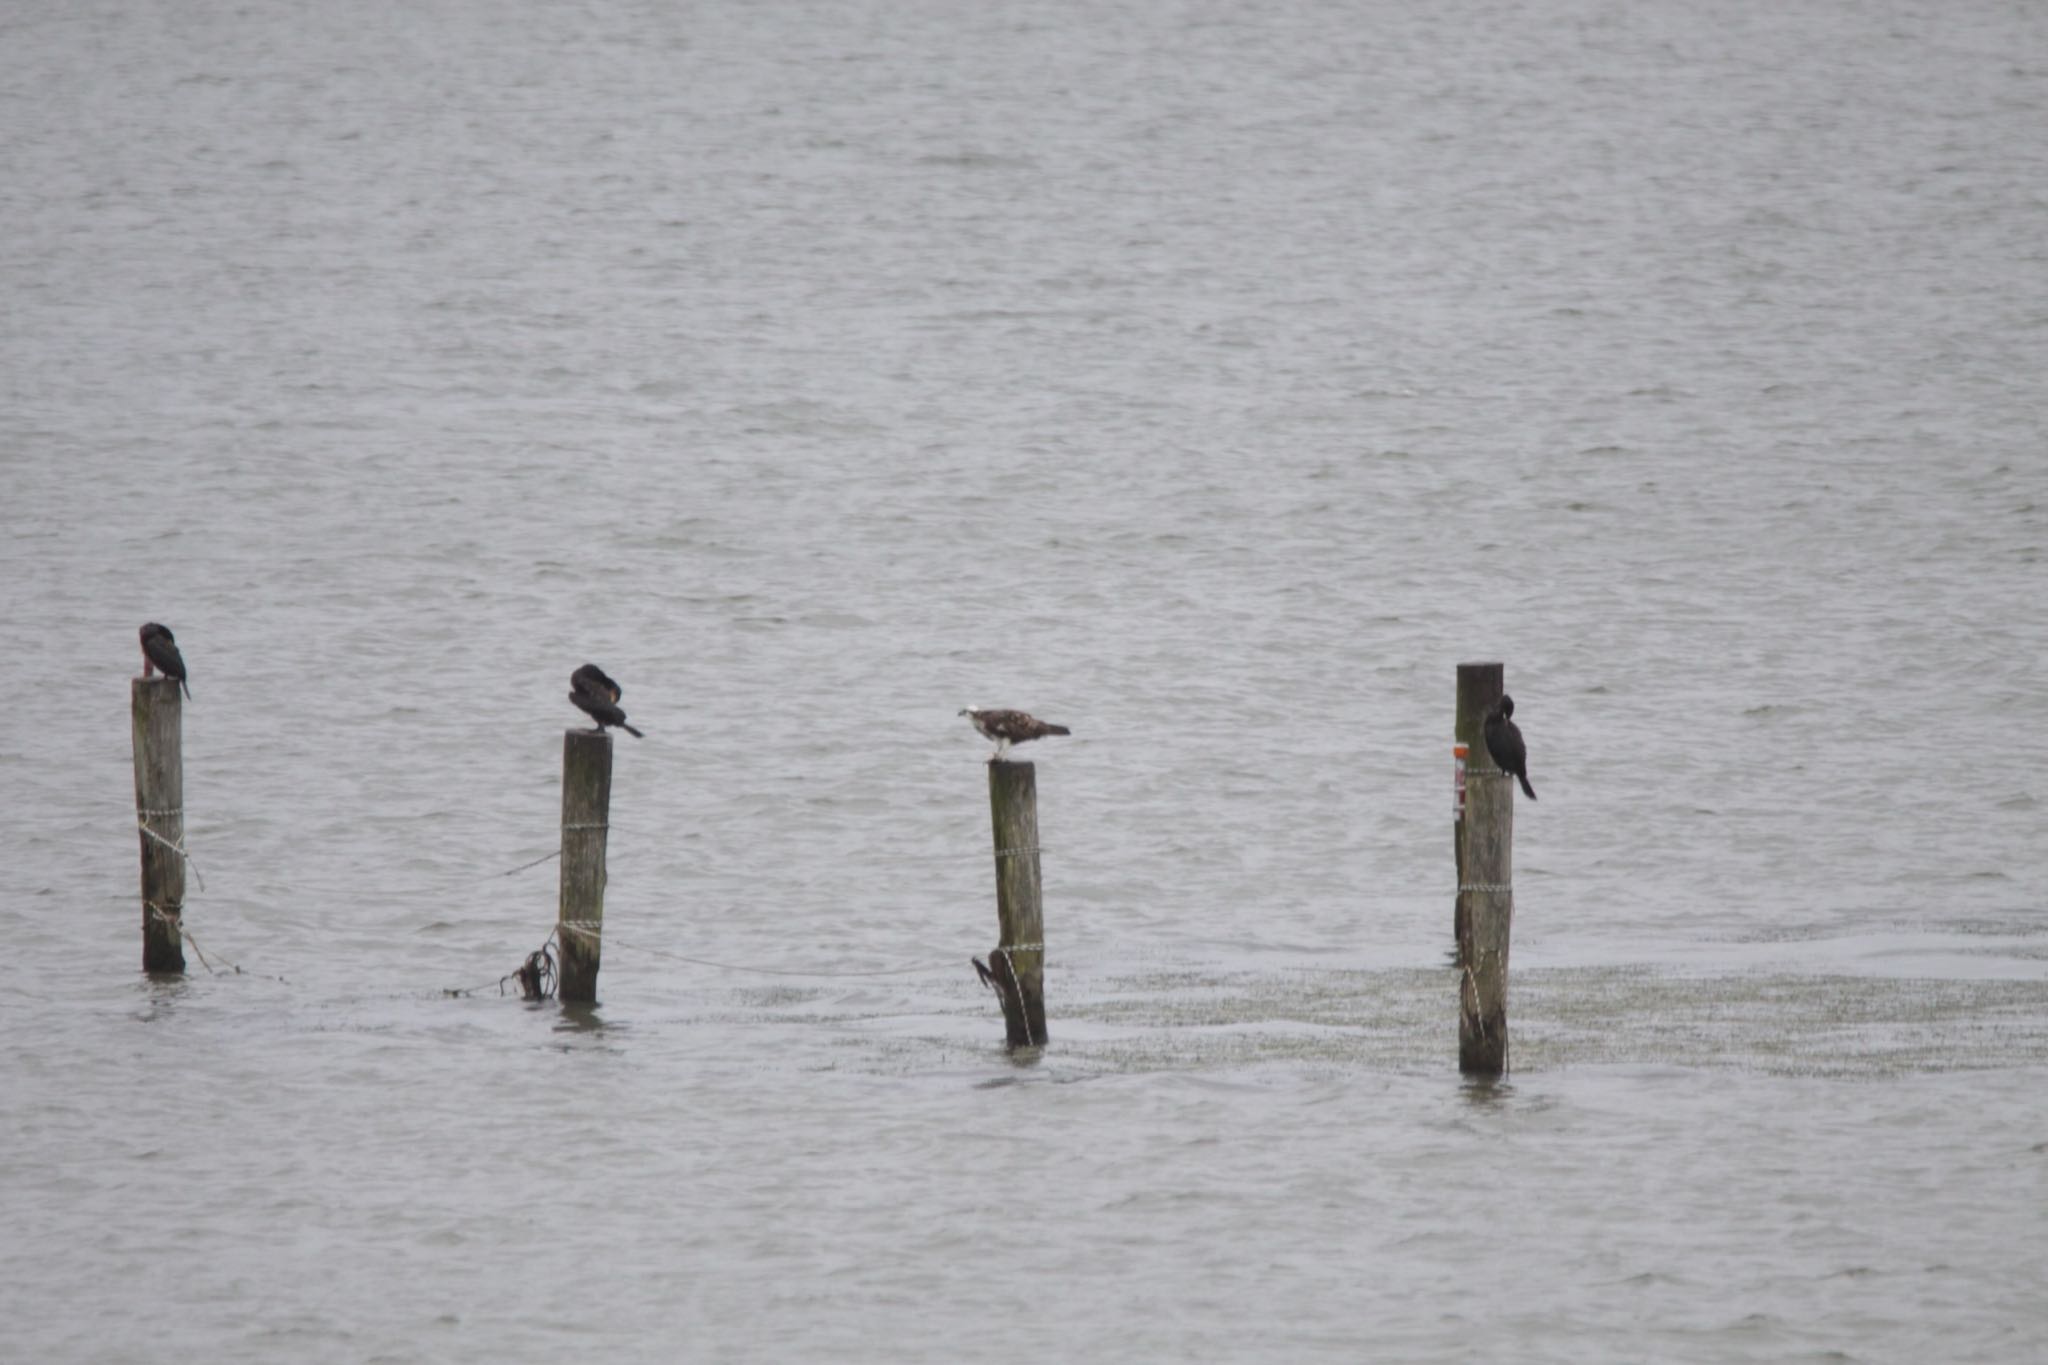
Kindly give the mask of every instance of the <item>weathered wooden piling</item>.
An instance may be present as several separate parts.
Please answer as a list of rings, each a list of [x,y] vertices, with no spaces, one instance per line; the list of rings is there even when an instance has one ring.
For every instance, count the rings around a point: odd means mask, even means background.
[[[1512,834],[1514,779],[1495,765],[1483,739],[1484,716],[1504,689],[1504,668],[1499,662],[1458,665],[1457,736],[1467,743],[1466,794],[1459,847],[1459,893],[1458,926],[1460,998],[1459,1069],[1467,1074],[1500,1075],[1508,1069],[1507,981],[1512,917]]]
[[[1047,1039],[1043,992],[1044,946],[1040,857],[1036,800],[1035,764],[1000,760],[988,763],[1000,940],[990,959],[990,968],[1002,1000],[1009,1047],[1043,1046]]]
[[[1465,749],[1463,772],[1468,774],[1474,766],[1491,767],[1491,760],[1486,754],[1483,732],[1486,713],[1504,691],[1504,665],[1496,662],[1458,664],[1456,674],[1457,679],[1454,742]],[[1465,884],[1465,792],[1461,785],[1454,820],[1454,856],[1460,889],[1454,903],[1454,940],[1462,957],[1467,935],[1468,899],[1462,889]]]
[[[559,899],[557,937],[560,956],[557,998],[566,1003],[593,1003],[596,998],[596,982],[600,964],[612,756],[612,737],[604,731],[569,729],[564,738]]]
[[[158,675],[131,680],[132,745],[141,870],[143,969],[150,972],[183,973],[186,964],[182,950],[182,916],[186,882],[186,860],[182,852],[184,840],[182,776],[182,700],[178,681]]]

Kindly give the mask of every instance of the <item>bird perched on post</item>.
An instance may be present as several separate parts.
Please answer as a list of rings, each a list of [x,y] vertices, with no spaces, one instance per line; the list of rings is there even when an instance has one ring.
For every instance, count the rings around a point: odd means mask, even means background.
[[[1504,693],[1489,711],[1484,722],[1484,737],[1489,754],[1500,769],[1515,776],[1526,796],[1533,801],[1536,797],[1527,775],[1526,750],[1522,734],[1511,718],[1514,710],[1514,701]]]
[[[626,715],[617,704],[622,694],[620,686],[596,665],[585,663],[572,674],[569,700],[593,719],[599,732],[610,726],[624,729],[638,739],[644,733],[627,722]]]
[[[140,626],[139,637],[145,663],[144,677],[150,677],[153,671],[159,671],[179,683],[187,699],[191,697],[185,664],[171,630],[158,623],[151,622]]]
[[[997,743],[997,748],[990,758],[991,762],[1001,759],[1010,745],[1037,739],[1050,735],[1065,736],[1071,733],[1067,727],[1044,722],[1020,710],[968,706],[957,714],[967,717],[981,735]]]

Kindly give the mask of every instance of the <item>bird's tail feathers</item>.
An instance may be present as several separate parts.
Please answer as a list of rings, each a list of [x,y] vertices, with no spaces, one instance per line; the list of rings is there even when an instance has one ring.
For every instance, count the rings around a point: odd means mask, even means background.
[[[1536,795],[1525,774],[1517,774],[1520,785],[1525,795],[1532,801],[1537,800]]]
[[[619,726],[636,738],[644,738],[644,733],[640,730],[632,725],[621,721]]]
[[[1070,729],[1062,725],[1057,725],[1048,723],[1046,726],[1046,734],[1051,735],[1066,736],[1071,735]]]
[[[179,679],[180,684],[183,689],[186,699],[190,700],[192,695],[188,683],[183,679]]]

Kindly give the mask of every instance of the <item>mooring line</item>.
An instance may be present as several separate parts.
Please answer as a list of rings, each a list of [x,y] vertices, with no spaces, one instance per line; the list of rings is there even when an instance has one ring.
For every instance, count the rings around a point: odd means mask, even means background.
[[[617,945],[625,950],[721,970],[776,976],[802,976],[825,979],[873,977],[899,975],[936,970],[945,965],[936,961],[898,968],[848,971],[834,971],[810,969],[780,969],[725,963],[688,956],[670,951],[621,943]]]
[[[443,997],[454,998],[472,996],[488,986],[495,986],[502,997],[507,982],[516,980],[521,984],[522,998],[529,1000],[545,999],[555,995],[557,976],[556,963],[551,949],[556,941],[556,934],[552,931],[538,949],[528,955],[521,966],[493,981],[466,988],[442,988]]]
[[[188,851],[179,843],[168,838],[152,829],[148,823],[148,817],[175,815],[182,817],[182,810],[145,810],[137,810],[137,826],[145,836],[170,849],[178,855],[192,872],[201,891],[205,890],[203,877]]]
[[[474,879],[484,883],[521,872],[527,872],[561,856],[561,849],[550,849],[530,862],[524,862],[515,868],[507,868],[502,872],[488,872]],[[899,862],[957,862],[967,857],[983,857],[983,853],[898,853]],[[1050,850],[1039,843],[1026,847],[1015,847],[1011,849],[995,849],[996,857],[1015,857],[1021,853],[1043,853]],[[611,829],[606,825],[563,825],[563,829]]]
[[[154,918],[167,925],[178,934],[181,942],[189,944],[209,975],[219,976],[196,937],[182,924],[182,911],[172,914],[154,902],[145,901],[145,907]],[[216,953],[221,962],[235,974],[276,981],[282,984],[291,984],[286,978],[270,974],[247,971],[240,965]]]
[[[528,862],[501,872],[489,874],[477,880],[485,880],[506,877],[532,868],[560,856],[560,849],[558,848]]]

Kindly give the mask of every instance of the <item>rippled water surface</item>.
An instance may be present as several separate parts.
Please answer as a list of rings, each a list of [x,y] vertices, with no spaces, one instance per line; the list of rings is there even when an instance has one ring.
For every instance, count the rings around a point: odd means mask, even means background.
[[[0,922],[14,957],[0,1049],[0,1353],[38,1361],[1075,1360],[2031,1361],[2048,1354],[2048,415],[2048,10],[2013,4],[1132,4],[144,4],[14,5],[0,19],[0,578],[12,646],[0,660]],[[1456,662],[1503,659],[1541,800],[1517,809],[1513,1075],[1469,1086],[1455,1072],[1448,749]],[[592,658],[619,677],[645,741],[618,740],[600,1007],[582,1014],[500,998],[496,986],[554,920],[555,846],[567,673]],[[967,961],[995,941],[982,745],[954,715],[967,702],[1026,706],[1075,730],[1038,746],[1052,1046],[1013,1060]],[[175,627],[196,694],[184,712],[192,970],[180,981],[141,976],[126,692],[139,622]]]

